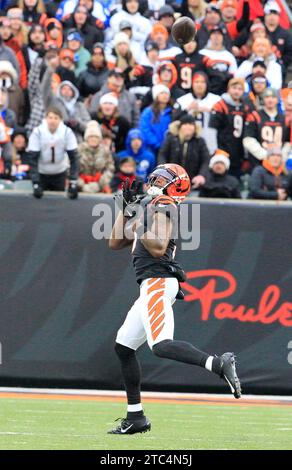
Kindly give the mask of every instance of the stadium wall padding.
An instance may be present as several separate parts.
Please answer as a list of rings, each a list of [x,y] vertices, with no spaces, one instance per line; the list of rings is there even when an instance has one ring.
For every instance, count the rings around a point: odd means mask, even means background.
[[[75,202],[54,194],[37,201],[29,194],[1,193],[0,198],[0,256],[1,300],[0,331],[1,354],[0,385],[19,385],[74,386],[91,388],[118,389],[122,388],[119,364],[113,349],[116,332],[139,291],[136,284],[129,249],[116,252],[109,250],[106,240],[96,241],[92,235],[92,227],[97,218],[91,214],[97,202],[113,205],[111,197],[81,197]],[[244,393],[292,393],[292,216],[292,204],[225,203],[211,201],[201,203],[201,240],[199,249],[192,251],[178,251],[177,258],[185,268],[188,278],[184,285],[185,299],[175,303],[175,338],[189,341],[201,349],[214,354],[232,351],[236,352]],[[155,357],[145,344],[139,352],[143,374],[143,389],[197,392],[228,392],[221,380],[203,369]]]

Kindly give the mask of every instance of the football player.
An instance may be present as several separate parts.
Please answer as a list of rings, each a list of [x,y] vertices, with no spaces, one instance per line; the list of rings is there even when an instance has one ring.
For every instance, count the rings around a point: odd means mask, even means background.
[[[117,334],[115,350],[119,358],[128,401],[127,415],[115,429],[108,432],[112,434],[132,434],[149,431],[152,427],[149,419],[144,415],[140,393],[141,375],[140,366],[135,351],[147,341],[150,348],[156,356],[203,367],[226,380],[236,398],[240,398],[241,394],[240,382],[237,376],[235,364],[235,357],[233,353],[225,353],[220,357],[213,356],[199,350],[190,343],[173,339],[174,329],[174,319],[172,306],[177,298],[184,298],[179,283],[185,280],[185,273],[175,259],[176,244],[173,233],[178,206],[190,192],[190,180],[186,172],[181,166],[174,164],[164,164],[157,167],[150,176],[146,197],[141,201],[143,218],[134,216],[132,227],[134,234],[134,242],[130,237],[125,235],[124,228],[128,228],[134,213],[131,207],[136,199],[137,188],[135,184],[125,186],[122,193],[123,211],[119,213],[112,231],[109,243],[110,248],[117,250],[132,244],[132,255],[137,281],[140,286],[140,296],[133,305]]]

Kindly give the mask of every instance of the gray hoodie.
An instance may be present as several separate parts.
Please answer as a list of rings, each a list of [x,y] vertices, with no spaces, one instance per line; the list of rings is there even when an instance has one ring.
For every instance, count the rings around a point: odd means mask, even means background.
[[[41,84],[44,103],[46,109],[51,106],[56,106],[62,113],[65,124],[69,124],[79,141],[82,139],[87,124],[91,119],[89,113],[83,102],[79,101],[79,92],[75,85],[68,81],[67,80],[60,83],[55,96],[53,94],[51,88],[51,81],[54,71],[48,67],[43,77],[42,84]],[[74,93],[73,97],[69,100],[65,100],[61,95],[61,90],[64,85],[70,86]],[[76,121],[76,126],[72,127],[70,121]]]

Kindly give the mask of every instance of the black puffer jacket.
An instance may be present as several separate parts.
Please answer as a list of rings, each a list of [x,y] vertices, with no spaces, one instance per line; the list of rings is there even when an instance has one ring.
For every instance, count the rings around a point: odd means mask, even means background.
[[[282,168],[277,174],[266,159],[263,162],[263,166],[259,166],[255,167],[251,175],[250,186],[250,197],[256,199],[263,199],[278,200],[278,194],[277,189],[281,188],[285,190],[289,198],[292,196],[292,175],[285,174]]]
[[[179,135],[179,121],[175,121],[170,126],[170,130],[166,137],[158,156],[158,164],[167,163],[174,163],[183,166],[191,179],[198,175],[206,176],[208,172],[208,166],[210,157],[209,152],[204,139],[195,137],[188,141],[181,142]]]
[[[217,174],[210,170],[207,175],[206,181],[203,187],[201,187],[199,194],[200,197],[215,198],[241,198],[239,187],[239,181],[234,177],[226,173],[222,175]]]
[[[85,98],[89,96],[89,95],[93,95],[100,90],[101,87],[106,83],[109,71],[106,67],[99,69],[94,68],[90,61],[87,65],[87,69],[80,74],[78,82],[78,87],[81,96]]]

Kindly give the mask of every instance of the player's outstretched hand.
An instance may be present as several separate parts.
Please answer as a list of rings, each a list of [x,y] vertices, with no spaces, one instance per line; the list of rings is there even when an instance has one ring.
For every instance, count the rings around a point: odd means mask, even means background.
[[[78,197],[78,192],[77,181],[73,181],[73,180],[69,182],[68,193],[68,197],[71,199],[77,199]]]
[[[43,196],[43,190],[41,186],[37,183],[34,183],[33,186],[33,196],[38,199],[41,199]]]

